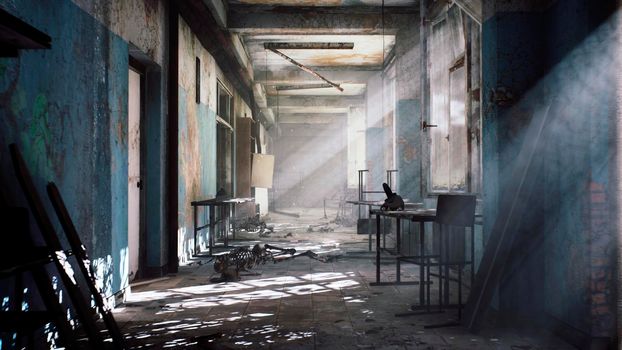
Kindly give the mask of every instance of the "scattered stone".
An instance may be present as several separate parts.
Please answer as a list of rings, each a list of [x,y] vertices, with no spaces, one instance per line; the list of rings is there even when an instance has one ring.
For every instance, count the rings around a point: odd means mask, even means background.
[[[371,334],[377,334],[384,328],[380,327],[375,327],[377,328],[373,328],[365,331],[365,333],[366,335]]]

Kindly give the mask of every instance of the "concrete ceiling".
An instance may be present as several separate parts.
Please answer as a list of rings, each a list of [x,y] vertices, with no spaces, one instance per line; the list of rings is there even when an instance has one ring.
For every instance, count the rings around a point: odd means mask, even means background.
[[[267,111],[282,122],[287,120],[276,115],[287,116],[289,122],[304,120],[308,116],[313,116],[308,123],[322,123],[333,122],[337,117],[346,115],[351,106],[363,107],[365,103],[364,98],[369,78],[381,71],[383,65],[392,54],[396,39],[396,27],[412,21],[401,12],[414,16],[412,10],[419,0],[385,0],[385,6],[392,6],[391,15],[399,17],[399,22],[379,16],[382,0],[289,0],[283,1],[261,0],[232,0],[227,3],[235,9],[229,12],[228,22],[230,31],[238,34],[250,59],[254,75],[256,100],[262,101],[262,113]],[[279,52],[341,87],[343,92],[334,87],[299,89],[307,85],[327,84],[321,78],[302,69],[278,54],[263,47],[267,43],[291,43],[295,45],[315,43],[353,43],[353,49],[296,49],[280,48]],[[277,111],[277,86],[280,105]],[[325,8],[316,12],[308,8]],[[355,9],[351,15],[348,11],[349,7]],[[297,12],[297,8],[304,10],[306,14]],[[409,10],[395,10],[401,6]],[[326,8],[336,8],[332,12]]]
[[[355,44],[353,49],[293,49],[283,49],[279,51],[305,65],[318,68],[329,67],[347,70],[351,67],[368,67],[378,69],[383,63],[383,44],[384,46],[384,57],[388,56],[395,43],[395,35],[380,35],[246,35],[244,39],[255,69],[264,70],[267,64],[272,71],[285,67],[289,68],[292,64],[274,53],[264,49],[264,43],[278,43],[282,42],[295,43],[322,42],[346,42]]]
[[[234,5],[260,5],[283,6],[382,6],[382,0],[229,0],[227,4]],[[384,0],[384,6],[414,6],[419,0]]]

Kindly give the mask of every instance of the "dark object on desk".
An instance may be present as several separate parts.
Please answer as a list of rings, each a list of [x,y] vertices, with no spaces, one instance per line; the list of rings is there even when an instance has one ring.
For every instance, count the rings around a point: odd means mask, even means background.
[[[266,244],[262,248],[259,244],[255,244],[252,249],[248,247],[237,247],[228,253],[216,256],[214,263],[214,269],[217,273],[221,273],[220,277],[210,280],[215,283],[231,281],[239,281],[240,271],[246,271],[254,267],[270,262],[276,263],[282,261],[302,256],[306,256],[313,259],[323,262],[333,261],[331,257],[321,257],[317,254],[309,250],[301,253],[296,253],[296,249],[292,248],[283,248]]]
[[[393,192],[387,183],[383,183],[383,188],[387,198],[384,202],[385,203],[381,206],[381,210],[392,210],[390,211],[399,210],[404,210],[404,202],[402,198],[398,194]]]

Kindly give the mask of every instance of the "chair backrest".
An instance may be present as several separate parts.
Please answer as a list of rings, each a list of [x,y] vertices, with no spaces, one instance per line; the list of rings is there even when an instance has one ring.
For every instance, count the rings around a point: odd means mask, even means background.
[[[475,195],[468,195],[456,194],[454,195],[439,195],[438,198],[435,223],[436,222],[443,225],[448,225],[462,227],[470,227],[474,225],[476,199]]]

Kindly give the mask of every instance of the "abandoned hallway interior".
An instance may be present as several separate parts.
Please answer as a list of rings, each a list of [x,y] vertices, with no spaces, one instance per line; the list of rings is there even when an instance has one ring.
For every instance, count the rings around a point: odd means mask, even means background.
[[[620,334],[621,209],[622,129],[621,22],[619,2],[578,0],[131,0],[0,0],[0,202],[5,242],[1,251],[0,349],[37,348],[364,349],[618,349]]]

